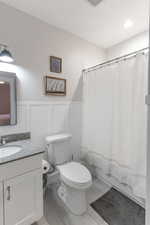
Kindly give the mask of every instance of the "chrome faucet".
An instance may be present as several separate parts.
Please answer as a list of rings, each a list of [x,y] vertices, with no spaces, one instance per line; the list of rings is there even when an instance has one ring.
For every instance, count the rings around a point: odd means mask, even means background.
[[[5,137],[1,137],[0,144],[0,146],[2,146],[6,144],[7,144],[7,138]]]

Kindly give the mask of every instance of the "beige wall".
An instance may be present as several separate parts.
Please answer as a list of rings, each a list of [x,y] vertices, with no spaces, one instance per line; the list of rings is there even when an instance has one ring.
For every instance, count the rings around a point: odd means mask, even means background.
[[[107,50],[107,59],[110,59],[118,57],[123,55],[128,54],[132,52],[137,51],[144,48],[149,46],[149,32],[147,31],[142,33],[141,33],[129,39],[114,46],[108,49]]]
[[[5,5],[0,3],[0,43],[4,43],[8,45],[13,55],[15,60],[14,64],[0,63],[0,71],[15,72],[18,78],[17,81],[17,96],[19,101],[17,107],[17,126],[0,126],[0,135],[30,131],[32,142],[39,147],[44,148],[44,137],[52,133],[65,132],[69,132],[73,135],[71,148],[75,155],[77,156],[80,151],[81,127],[81,106],[80,102],[82,94],[82,78],[81,80],[82,69],[97,64],[105,59],[105,51],[96,46],[73,35],[44,23],[39,20]],[[50,75],[59,76],[67,79],[67,97],[53,97],[44,95],[43,80],[44,75]],[[63,60],[63,70],[62,74],[58,74],[50,73],[49,56],[51,55],[61,57]]]
[[[97,64],[105,59],[105,51],[96,46],[73,35],[64,31],[51,26],[43,22],[24,13],[0,3],[0,43],[4,43],[8,45],[15,59],[15,65],[4,64],[0,63],[0,70],[5,71],[17,72],[19,92],[18,95],[20,100],[46,100],[50,101],[55,100],[81,100],[81,87],[80,78],[82,69]],[[58,74],[50,73],[49,67],[49,55],[60,56],[63,60],[63,73],[58,75],[59,76],[67,79],[67,97],[45,97],[43,87],[43,75],[53,75],[55,76]]]

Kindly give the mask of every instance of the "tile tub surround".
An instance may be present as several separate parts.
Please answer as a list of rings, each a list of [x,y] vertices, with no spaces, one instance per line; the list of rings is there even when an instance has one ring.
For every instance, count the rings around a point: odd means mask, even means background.
[[[140,197],[135,195],[132,188],[124,183],[120,183],[119,178],[118,176],[115,177],[110,175],[109,170],[109,166],[108,166],[110,162],[109,160],[103,157],[99,154],[93,153],[95,152],[90,152],[86,153],[86,152],[82,147],[81,151],[81,155],[82,159],[86,165],[88,165],[89,168],[94,177],[95,177],[100,180],[104,180],[103,181],[111,186],[112,186],[117,190],[121,192],[121,193],[125,195],[138,204],[142,207],[145,208],[145,199],[141,198]],[[113,161],[113,165],[117,170],[117,163],[116,165]],[[121,170],[122,168],[123,167],[118,168]]]
[[[145,209],[140,206],[113,188],[101,198],[96,201],[92,204],[92,206],[101,217],[110,225],[145,225]]]

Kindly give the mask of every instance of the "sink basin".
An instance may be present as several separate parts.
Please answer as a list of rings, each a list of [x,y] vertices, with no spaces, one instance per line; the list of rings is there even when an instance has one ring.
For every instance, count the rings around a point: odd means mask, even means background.
[[[2,146],[4,147],[0,147],[0,158],[2,158],[10,156],[17,153],[22,150],[22,147],[20,146]]]

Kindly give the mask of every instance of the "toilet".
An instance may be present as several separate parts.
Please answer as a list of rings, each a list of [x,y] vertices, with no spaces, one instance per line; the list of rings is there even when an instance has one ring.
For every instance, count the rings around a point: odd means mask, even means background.
[[[61,183],[57,191],[59,198],[63,201],[65,205],[71,212],[72,213],[76,215],[81,215],[86,212],[87,208],[86,191],[92,184],[92,177],[89,171],[85,166],[78,162],[73,161],[73,155],[70,146],[71,134],[66,134],[62,133],[62,134],[51,135],[46,137],[46,143],[47,145],[49,162],[54,165],[57,170],[59,171],[60,179],[60,183]]]

